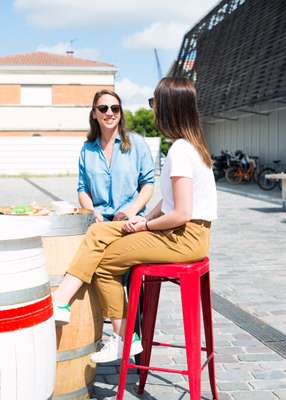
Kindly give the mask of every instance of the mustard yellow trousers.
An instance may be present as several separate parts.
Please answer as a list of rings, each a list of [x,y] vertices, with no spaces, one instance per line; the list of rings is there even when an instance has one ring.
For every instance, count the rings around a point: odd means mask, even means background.
[[[96,223],[90,226],[67,272],[85,282],[90,283],[93,277],[98,296],[103,313],[103,317],[120,319],[126,317],[126,305],[125,296],[121,280],[122,276],[133,266],[142,263],[192,262],[200,260],[208,255],[210,228],[201,223],[191,221],[182,226],[173,229],[161,231],[146,231],[129,234],[122,233],[123,221]]]

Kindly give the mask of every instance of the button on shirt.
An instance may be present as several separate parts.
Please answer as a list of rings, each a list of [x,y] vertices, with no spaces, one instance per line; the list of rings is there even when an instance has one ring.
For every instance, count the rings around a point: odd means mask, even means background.
[[[119,135],[115,139],[110,167],[101,146],[100,137],[92,142],[85,142],[81,150],[79,162],[79,173],[78,192],[83,192],[88,193],[91,197],[95,210],[103,215],[106,220],[111,220],[115,214],[127,208],[136,198],[142,186],[146,184],[154,184],[154,163],[148,146],[143,137],[137,134],[130,133],[131,150],[123,154],[120,149],[121,139]],[[144,214],[144,209],[140,211],[140,215]]]

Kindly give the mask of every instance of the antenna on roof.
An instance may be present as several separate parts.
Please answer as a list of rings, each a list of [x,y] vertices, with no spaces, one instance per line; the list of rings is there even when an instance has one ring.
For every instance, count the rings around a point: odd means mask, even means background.
[[[67,55],[72,56],[73,56],[74,52],[73,47],[73,43],[78,39],[74,38],[76,39],[71,39],[69,43],[69,48],[66,52]]]
[[[158,79],[161,80],[163,76],[160,62],[157,49],[155,48],[154,47],[155,58],[157,67]]]

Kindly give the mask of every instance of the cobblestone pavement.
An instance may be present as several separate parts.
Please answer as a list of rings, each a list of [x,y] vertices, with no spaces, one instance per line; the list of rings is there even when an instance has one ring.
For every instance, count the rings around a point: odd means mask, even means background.
[[[214,292],[275,328],[286,335],[286,297],[285,293],[286,275],[286,213],[282,211],[280,204],[280,192],[265,193],[253,186],[231,187],[222,182],[218,187],[219,207],[219,218],[213,225],[212,246],[210,255],[212,268],[212,288]],[[218,387],[221,400],[286,400],[286,359],[268,348],[261,342],[226,318],[218,312],[214,312],[216,362]],[[0,204],[25,203],[34,200],[46,205],[52,200],[48,193],[76,203],[75,187],[77,178],[68,178],[31,178],[32,182],[45,189],[45,192],[20,179],[1,179]],[[135,391],[137,376],[134,372],[129,374],[125,399],[189,399],[187,380],[182,375],[150,373],[144,396],[137,396]],[[156,340],[184,343],[178,288],[167,283],[162,292],[156,331]],[[100,400],[114,398],[118,376],[119,363],[98,365],[94,399]],[[184,351],[177,349],[155,348],[152,357],[154,365],[163,365],[181,368],[185,366]],[[206,372],[203,373],[203,392],[202,399],[207,400],[211,398]],[[152,204],[158,199],[158,185]],[[110,326],[106,325],[107,334]]]

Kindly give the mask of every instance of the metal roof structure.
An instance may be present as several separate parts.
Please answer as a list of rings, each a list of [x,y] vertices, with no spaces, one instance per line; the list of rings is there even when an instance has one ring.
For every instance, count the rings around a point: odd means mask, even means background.
[[[178,76],[185,76],[193,80],[198,91],[199,107],[203,117],[217,117],[224,116],[230,119],[231,112],[250,112],[259,113],[255,109],[256,105],[268,102],[286,103],[286,0],[223,0],[185,35],[176,61],[169,75]]]

